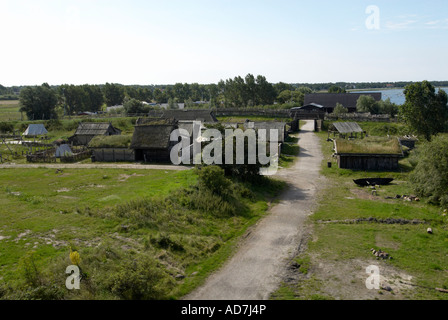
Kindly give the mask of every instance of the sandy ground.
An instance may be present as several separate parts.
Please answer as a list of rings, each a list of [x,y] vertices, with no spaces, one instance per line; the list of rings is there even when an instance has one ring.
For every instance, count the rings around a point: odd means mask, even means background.
[[[272,208],[269,215],[261,221],[249,231],[235,255],[218,271],[209,277],[203,286],[183,298],[187,300],[267,300],[272,292],[276,290],[280,284],[284,275],[285,266],[294,258],[298,251],[298,247],[306,233],[304,223],[306,219],[313,211],[315,203],[315,197],[321,177],[319,173],[323,157],[321,152],[320,141],[312,132],[313,122],[309,120],[303,128],[299,136],[300,153],[298,161],[291,168],[280,170],[277,175],[289,184],[287,190],[280,196],[279,203]]]
[[[59,169],[126,169],[149,170],[158,170],[177,171],[188,170],[192,168],[190,167],[169,165],[153,165],[131,164],[48,164],[42,163],[44,164],[4,164],[0,165],[0,169],[28,168],[36,168]]]

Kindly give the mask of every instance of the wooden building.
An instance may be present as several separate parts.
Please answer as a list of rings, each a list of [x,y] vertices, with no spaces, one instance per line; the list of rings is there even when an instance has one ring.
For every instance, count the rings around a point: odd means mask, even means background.
[[[170,162],[170,155],[172,147],[178,142],[171,142],[170,137],[171,133],[178,128],[177,123],[170,123],[166,124],[150,124],[136,125],[130,148],[134,150],[135,156],[135,161],[152,162]]]
[[[254,130],[265,129],[266,131],[266,138],[269,142],[270,138],[270,130],[272,129],[276,129],[278,133],[278,134],[277,138],[279,143],[283,143],[288,135],[287,126],[286,128],[287,124],[284,122],[269,121],[263,122],[253,122],[249,120],[244,123],[244,129],[256,129]]]
[[[94,137],[99,135],[104,136],[121,135],[121,130],[117,129],[118,128],[113,127],[111,123],[81,123],[78,127],[74,135],[68,139],[70,143],[76,146],[82,145],[87,146]]]
[[[356,108],[357,102],[360,97],[364,95],[371,96],[378,102],[382,100],[382,92],[373,92],[371,93],[320,93],[306,94],[304,100],[304,106],[315,105],[321,105],[326,113],[332,113],[338,103],[343,105],[350,112],[356,112]]]
[[[342,169],[346,169],[370,171],[394,171],[399,169],[399,160],[404,157],[403,151],[399,143],[398,139],[390,139],[390,143],[381,150],[369,146],[369,142],[365,139],[360,141],[358,146],[352,146],[356,142],[339,139],[334,141],[335,149],[335,154],[338,163],[338,167]]]

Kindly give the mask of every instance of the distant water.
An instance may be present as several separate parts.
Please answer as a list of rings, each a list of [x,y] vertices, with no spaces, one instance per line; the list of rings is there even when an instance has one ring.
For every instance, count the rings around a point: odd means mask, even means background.
[[[405,100],[404,89],[388,89],[386,90],[379,90],[359,91],[354,91],[354,93],[362,93],[381,92],[382,94],[382,99],[385,100],[390,97],[391,102],[396,104],[401,105],[405,103]],[[448,93],[448,88],[446,87],[445,87],[439,89],[442,89]],[[436,92],[438,92],[439,88],[436,88]]]

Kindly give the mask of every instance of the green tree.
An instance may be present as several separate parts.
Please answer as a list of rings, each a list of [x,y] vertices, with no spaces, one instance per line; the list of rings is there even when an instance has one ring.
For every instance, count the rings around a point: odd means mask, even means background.
[[[423,197],[427,197],[431,203],[443,206],[448,209],[448,135],[440,135],[431,141],[420,146],[417,152],[414,156],[414,161],[416,158],[416,167],[410,175],[410,180],[418,195]]]
[[[126,113],[127,114],[138,114],[147,113],[149,110],[141,101],[127,97],[126,96],[123,106]]]
[[[357,103],[357,112],[364,113],[379,114],[379,104],[372,96],[368,95],[361,95],[358,100]]]
[[[27,87],[22,90],[21,91],[19,99],[21,108],[20,107],[20,112],[25,112],[28,118],[32,120],[43,120],[56,119],[57,115],[55,111],[58,101],[57,95],[55,91],[45,82],[43,85],[35,87]]]
[[[337,103],[335,108],[334,109],[333,113],[336,115],[348,113],[348,108],[346,108],[342,105],[343,104]]]
[[[419,134],[424,136],[426,140],[430,141],[433,136],[446,130],[448,118],[448,106],[447,108],[448,98],[446,92],[441,89],[436,95],[434,86],[426,80],[422,82],[416,83],[407,86],[404,91],[406,99],[405,103],[400,108],[400,114],[404,121],[414,130]]]
[[[328,93],[346,93],[346,90],[345,89],[335,85],[333,85],[328,89]]]
[[[120,105],[123,103],[125,95],[125,91],[123,87],[123,86],[115,84],[106,83],[105,87],[104,88],[104,95],[107,106],[111,106]]]
[[[391,116],[391,117],[395,117],[398,114],[399,110],[398,105],[395,105],[397,104],[391,102],[390,98],[385,99],[387,100],[383,100],[379,102],[379,112],[382,114],[387,114]]]

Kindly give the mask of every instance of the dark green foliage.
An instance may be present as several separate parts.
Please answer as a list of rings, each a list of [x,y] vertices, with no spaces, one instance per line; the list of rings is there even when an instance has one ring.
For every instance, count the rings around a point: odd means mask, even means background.
[[[12,123],[8,122],[0,122],[0,132],[3,133],[10,133],[14,131],[14,125]]]
[[[199,169],[198,172],[199,180],[199,184],[200,188],[203,188],[210,191],[215,194],[222,196],[227,196],[229,192],[229,187],[232,183],[229,179],[225,177],[225,173],[223,169],[217,166],[207,166]]]
[[[132,98],[125,97],[123,105],[125,111],[127,115],[134,114],[139,114],[148,113],[150,109],[150,108],[146,106],[139,100]]]
[[[124,87],[120,85],[116,84],[114,84],[106,83],[103,90],[104,90],[104,96],[107,106],[111,106],[120,105],[124,102],[125,94]]]
[[[420,150],[415,154],[411,163],[415,165],[415,169],[410,175],[410,180],[414,186],[416,191],[420,196],[427,197],[431,203],[448,207],[448,136],[444,135],[434,138],[433,141],[420,146]]]
[[[371,96],[367,95],[363,95],[361,96],[360,96],[357,102],[357,112],[365,113],[378,114],[380,110],[379,105],[379,103]]]
[[[433,135],[443,132],[447,129],[448,115],[448,98],[446,92],[441,89],[436,95],[434,86],[426,80],[425,81],[407,86],[404,92],[406,97],[406,103],[400,107],[400,115],[407,124],[419,134],[423,135],[426,140],[430,141]]]
[[[147,256],[140,256],[139,258],[132,261],[128,261],[124,262],[119,271],[111,275],[107,282],[111,292],[120,298],[126,300],[162,300],[167,298],[167,295],[173,285],[173,279],[165,272],[163,268],[158,265],[155,259]]]
[[[339,114],[343,114],[348,113],[348,109],[343,106],[342,104],[338,103],[337,103],[335,108],[333,112],[333,113],[338,115]]]
[[[333,85],[328,89],[328,93],[346,93],[346,90],[345,89],[335,85]]]
[[[49,85],[45,83],[41,86],[33,87],[27,87],[22,90],[20,94],[20,103],[21,107],[20,112],[25,112],[29,120],[43,120],[56,119],[57,115],[55,111],[56,106],[58,101],[56,93],[51,89]]]

